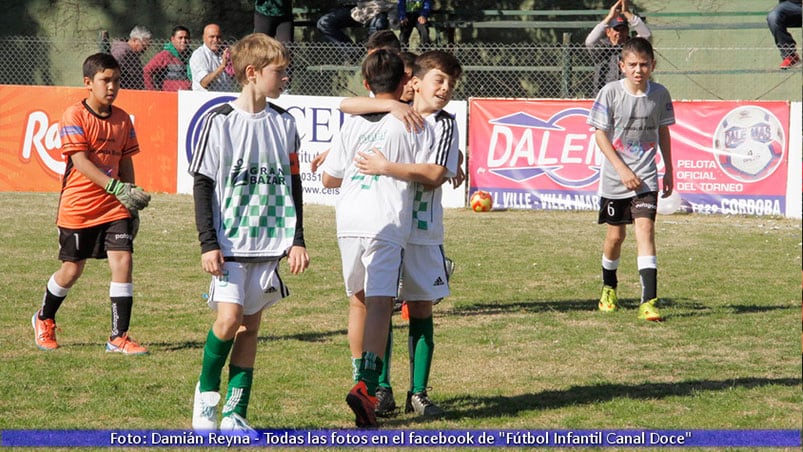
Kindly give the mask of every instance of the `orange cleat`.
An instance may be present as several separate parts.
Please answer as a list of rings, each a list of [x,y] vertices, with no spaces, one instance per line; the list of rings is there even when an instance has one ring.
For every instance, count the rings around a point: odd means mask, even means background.
[[[355,423],[357,427],[364,428],[378,428],[375,412],[375,408],[377,404],[377,398],[368,394],[367,388],[365,382],[359,381],[351,390],[347,395],[346,400],[349,406],[355,414]]]
[[[54,350],[59,347],[59,346],[56,340],[56,332],[57,328],[54,320],[50,319],[40,320],[38,312],[32,316],[32,325],[35,331],[35,342],[38,348],[45,350]]]
[[[129,333],[124,333],[123,335],[107,342],[106,349],[107,352],[115,352],[127,355],[138,355],[147,354],[148,350],[144,347],[140,345],[127,335]]]

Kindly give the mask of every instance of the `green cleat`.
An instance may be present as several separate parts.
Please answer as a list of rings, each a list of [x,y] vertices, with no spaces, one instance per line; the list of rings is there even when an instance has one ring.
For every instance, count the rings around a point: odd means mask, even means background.
[[[659,311],[655,306],[657,302],[657,297],[641,304],[639,308],[638,319],[642,320],[653,321],[662,321],[663,319]]]
[[[618,299],[615,288],[606,285],[603,288],[601,297],[598,306],[599,310],[603,312],[612,312],[618,310]]]

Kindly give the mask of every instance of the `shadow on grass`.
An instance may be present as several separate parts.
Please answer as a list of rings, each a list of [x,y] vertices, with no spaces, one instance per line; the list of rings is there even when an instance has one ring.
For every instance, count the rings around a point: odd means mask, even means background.
[[[448,316],[452,315],[457,316],[490,315],[520,312],[536,313],[551,312],[563,313],[576,311],[581,312],[595,312],[597,309],[598,299],[587,299],[585,300],[539,300],[512,302],[499,300],[451,307],[440,311],[441,315]],[[739,314],[747,314],[792,309],[795,307],[788,305],[774,305],[770,306],[748,305],[738,305],[734,304],[719,306],[711,306],[701,302],[686,298],[661,298],[658,306],[672,309],[666,313],[668,318],[692,317],[716,311]],[[639,299],[619,299],[619,305],[624,310],[637,310],[639,305]]]
[[[798,309],[790,304],[785,305],[762,306],[752,305],[728,305],[724,307],[731,310],[737,314],[761,313],[782,310],[787,310]]]
[[[459,316],[492,315],[516,312],[525,312],[530,313],[586,311],[591,313],[596,312],[598,299],[588,300],[556,300],[513,302],[500,302],[478,303],[439,310],[436,316]],[[760,313],[794,308],[788,305],[761,306],[751,305],[728,305],[717,308],[713,308],[704,304],[687,299],[663,298],[660,306],[673,309],[665,314],[667,319],[698,316],[705,311],[711,311],[715,309],[726,310],[738,314]],[[265,343],[286,340],[314,343],[322,343],[333,337],[344,337],[348,332],[344,329],[329,331],[317,331],[280,335],[259,335],[259,343]],[[149,342],[145,345],[167,351],[174,351],[203,348],[205,341],[184,341],[182,342]],[[639,304],[638,300],[619,299],[622,310],[636,310]],[[407,330],[407,326],[395,320],[398,316],[394,315],[394,331],[398,330],[403,333]],[[71,344],[75,346],[94,346],[98,344]]]
[[[283,335],[263,335],[259,336],[258,340],[260,344],[284,340],[288,340],[306,342],[325,342],[332,337],[344,337],[348,332],[344,329],[331,331],[298,333]],[[206,341],[185,341],[181,342],[150,342],[144,345],[156,347],[164,351],[176,351],[188,349],[200,349],[204,347]]]
[[[539,300],[511,302],[501,300],[484,303],[475,303],[468,305],[455,306],[442,311],[442,315],[454,315],[461,316],[501,314],[513,312],[530,312],[534,313],[549,312],[596,312],[599,299],[581,300]],[[689,310],[707,310],[711,307],[687,299],[669,298],[662,298],[659,306],[678,308]],[[622,309],[638,309],[639,301],[634,299],[618,299]]]
[[[800,379],[794,378],[738,378],[729,380],[716,381],[706,380],[671,383],[646,383],[633,385],[619,384],[603,384],[584,386],[574,386],[561,390],[554,390],[510,396],[494,396],[484,397],[462,396],[436,401],[448,414],[449,418],[485,418],[505,416],[514,416],[523,411],[556,409],[571,406],[601,403],[617,399],[658,399],[677,396],[689,396],[701,391],[719,391],[737,388],[752,388],[776,385],[793,387],[802,385]],[[408,424],[412,421],[408,419],[390,420],[391,423]]]
[[[435,308],[441,315],[448,316],[454,315],[459,316],[486,315],[510,313],[511,312],[559,312],[582,311],[596,311],[598,300],[594,299],[592,300],[551,300],[537,301],[539,300],[514,302],[504,301],[491,301],[484,303],[475,303],[468,305],[453,306],[449,309],[441,310]]]

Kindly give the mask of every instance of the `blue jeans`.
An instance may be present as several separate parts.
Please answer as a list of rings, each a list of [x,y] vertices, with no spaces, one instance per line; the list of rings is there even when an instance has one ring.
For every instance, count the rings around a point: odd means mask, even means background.
[[[795,53],[796,42],[788,30],[789,27],[801,27],[801,4],[788,1],[782,1],[767,15],[767,23],[782,57],[783,58]]]
[[[338,8],[322,16],[317,23],[317,28],[329,42],[340,44],[353,44],[353,42],[342,30],[346,28],[362,27],[362,24],[351,18],[351,8]],[[389,28],[389,21],[386,13],[380,13],[368,22],[368,31],[370,35],[377,31]]]

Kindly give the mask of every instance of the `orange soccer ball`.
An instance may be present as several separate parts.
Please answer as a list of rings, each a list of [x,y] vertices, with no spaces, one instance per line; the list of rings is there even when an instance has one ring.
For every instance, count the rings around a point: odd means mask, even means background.
[[[471,209],[476,212],[486,212],[491,210],[493,206],[493,199],[491,195],[485,191],[479,190],[471,195],[469,204]]]

